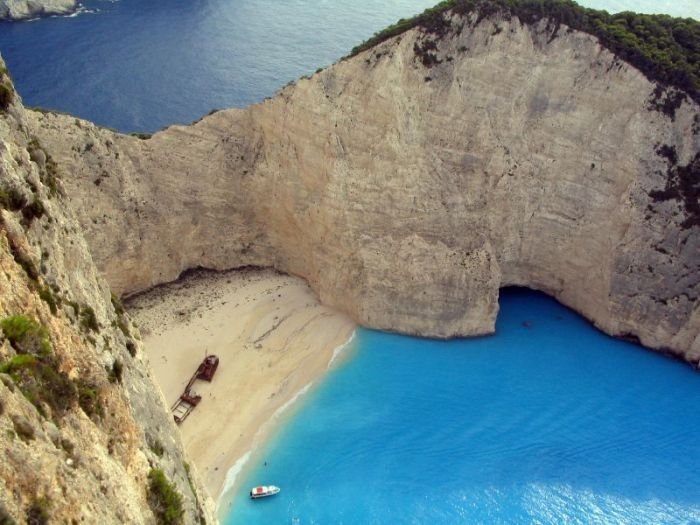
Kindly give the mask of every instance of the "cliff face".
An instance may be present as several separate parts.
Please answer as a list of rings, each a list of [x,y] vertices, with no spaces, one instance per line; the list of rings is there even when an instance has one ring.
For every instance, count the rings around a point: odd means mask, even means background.
[[[414,29],[283,90],[278,96],[244,110],[219,111],[188,127],[174,126],[145,140],[115,134],[66,116],[34,113],[31,127],[65,171],[67,192],[98,266],[117,293],[132,293],[175,278],[185,269],[198,266],[221,269],[247,265],[271,266],[306,278],[324,303],[340,308],[365,326],[439,337],[488,333],[494,330],[499,287],[518,284],[545,291],[586,316],[607,333],[638,338],[648,347],[667,349],[696,363],[700,358],[700,229],[687,179],[697,172],[699,106],[680,94],[680,107],[666,113],[654,109],[661,98],[674,98],[583,33],[491,17],[478,21],[453,15],[451,30],[439,37]]]
[[[25,112],[4,72],[4,64],[0,58],[0,166],[0,378],[0,523],[156,523],[164,510],[182,511],[186,523],[215,522],[211,501],[202,489],[196,473],[187,467],[179,434],[151,376],[137,331],[97,271],[78,223],[66,198],[63,168],[57,165],[27,126]],[[173,488],[181,497],[181,506],[166,497]]]
[[[11,20],[18,20],[32,18],[40,16],[60,14],[67,14],[73,12],[77,6],[76,0],[0,0],[0,19]]]

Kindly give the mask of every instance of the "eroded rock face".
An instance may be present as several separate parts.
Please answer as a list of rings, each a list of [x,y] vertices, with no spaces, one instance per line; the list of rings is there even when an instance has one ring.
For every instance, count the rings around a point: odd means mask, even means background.
[[[71,13],[77,8],[77,4],[76,0],[0,0],[0,19],[11,20],[21,20],[40,16]]]
[[[25,110],[15,95],[0,113],[0,321],[0,523],[60,523],[141,524],[156,523],[160,499],[150,490],[149,473],[160,469],[182,498],[183,523],[216,523],[212,501],[203,489],[195,470],[189,471],[180,437],[162,394],[154,382],[137,331],[95,267],[80,226],[66,198],[63,173],[26,125]],[[8,320],[31,327],[23,336],[5,326]]]
[[[174,126],[145,140],[122,136],[61,115],[33,114],[32,127],[68,174],[65,183],[96,262],[116,291],[129,294],[175,278],[185,269],[200,266],[219,269],[248,265],[271,266],[306,278],[324,303],[340,308],[365,326],[436,337],[490,333],[494,328],[499,287],[519,284],[544,291],[580,312],[608,333],[635,337],[648,347],[668,349],[696,363],[700,357],[700,313],[697,300],[700,278],[700,227],[688,220],[691,211],[681,198],[665,198],[669,170],[688,165],[700,150],[698,106],[687,98],[673,116],[650,109],[656,87],[634,68],[616,59],[589,35],[561,28],[555,36],[544,24],[534,27],[496,18],[475,21],[454,16],[451,31],[439,38],[412,30],[283,90],[278,96],[244,110],[223,110],[187,127]],[[420,51],[430,39],[437,45],[432,67],[426,67]]]

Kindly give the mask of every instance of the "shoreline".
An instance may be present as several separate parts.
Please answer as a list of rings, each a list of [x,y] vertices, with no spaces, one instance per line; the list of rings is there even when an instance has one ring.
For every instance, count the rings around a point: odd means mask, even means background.
[[[261,450],[275,431],[287,420],[283,419],[292,415],[290,409],[298,408],[300,403],[318,384],[318,379],[322,379],[323,374],[313,381],[304,386],[274,412],[258,431],[254,437],[252,447],[234,462],[226,473],[225,479],[219,494],[215,499],[217,515],[224,515],[230,510],[235,496],[236,490],[240,489],[241,475],[250,465],[251,460],[257,460]],[[356,330],[353,330],[349,338],[333,350],[326,368],[326,372],[331,370],[353,344],[356,338]]]
[[[154,376],[168,403],[175,403],[206,353],[219,355],[220,365],[212,382],[196,381],[191,391],[202,396],[202,401],[179,427],[187,454],[199,472],[207,489],[219,507],[237,482],[238,474],[276,427],[281,416],[323,376],[353,340],[356,326],[347,316],[322,305],[302,279],[281,274],[273,270],[246,269],[227,272],[200,271],[192,272],[177,282],[162,286],[126,300],[127,310],[139,327]]]

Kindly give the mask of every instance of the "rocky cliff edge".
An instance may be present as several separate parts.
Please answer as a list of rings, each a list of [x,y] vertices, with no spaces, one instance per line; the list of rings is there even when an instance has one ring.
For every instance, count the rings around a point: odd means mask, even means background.
[[[0,523],[98,523],[103,524],[216,523],[212,501],[202,488],[197,473],[187,465],[180,437],[160,391],[153,381],[138,332],[96,268],[79,224],[69,203],[66,172],[58,165],[29,127],[24,110],[0,58],[0,458]]]
[[[66,191],[97,265],[117,293],[133,293],[176,278],[184,270],[199,266],[222,269],[248,265],[269,266],[304,277],[324,303],[337,307],[365,326],[435,337],[487,334],[494,330],[500,287],[514,285],[542,290],[586,316],[606,333],[638,340],[648,347],[670,352],[696,363],[700,360],[700,230],[696,189],[700,160],[699,106],[681,91],[659,85],[603,47],[594,36],[545,21],[523,23],[516,17],[463,15],[448,11],[442,15],[446,30],[437,35],[416,27],[288,87],[275,97],[246,109],[219,111],[190,126],[173,126],[147,140],[116,134],[80,120],[49,113],[32,113],[30,126],[65,173]]]

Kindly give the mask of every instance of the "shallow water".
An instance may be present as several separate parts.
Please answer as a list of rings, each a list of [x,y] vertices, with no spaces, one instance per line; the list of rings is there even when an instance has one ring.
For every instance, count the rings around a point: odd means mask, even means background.
[[[584,319],[540,293],[510,289],[503,294],[496,336],[445,342],[360,330],[356,353],[313,391],[273,441],[259,452],[257,463],[242,472],[242,485],[226,524],[397,523],[700,523],[700,450],[695,439],[700,431],[700,376],[686,365],[600,333]],[[282,493],[267,500],[250,501],[244,491],[252,485],[272,483],[282,487]]]
[[[8,64],[20,93],[27,105],[58,109],[122,131],[153,131],[172,123],[189,123],[214,108],[246,106],[271,95],[286,83],[334,62],[375,32],[402,17],[407,17],[435,4],[438,0],[354,0],[347,2],[300,0],[85,0],[86,12],[75,17],[59,17],[19,23],[0,23],[0,50]],[[659,11],[700,18],[700,2],[696,0],[586,0],[583,4],[612,11],[630,9],[650,12]]]

